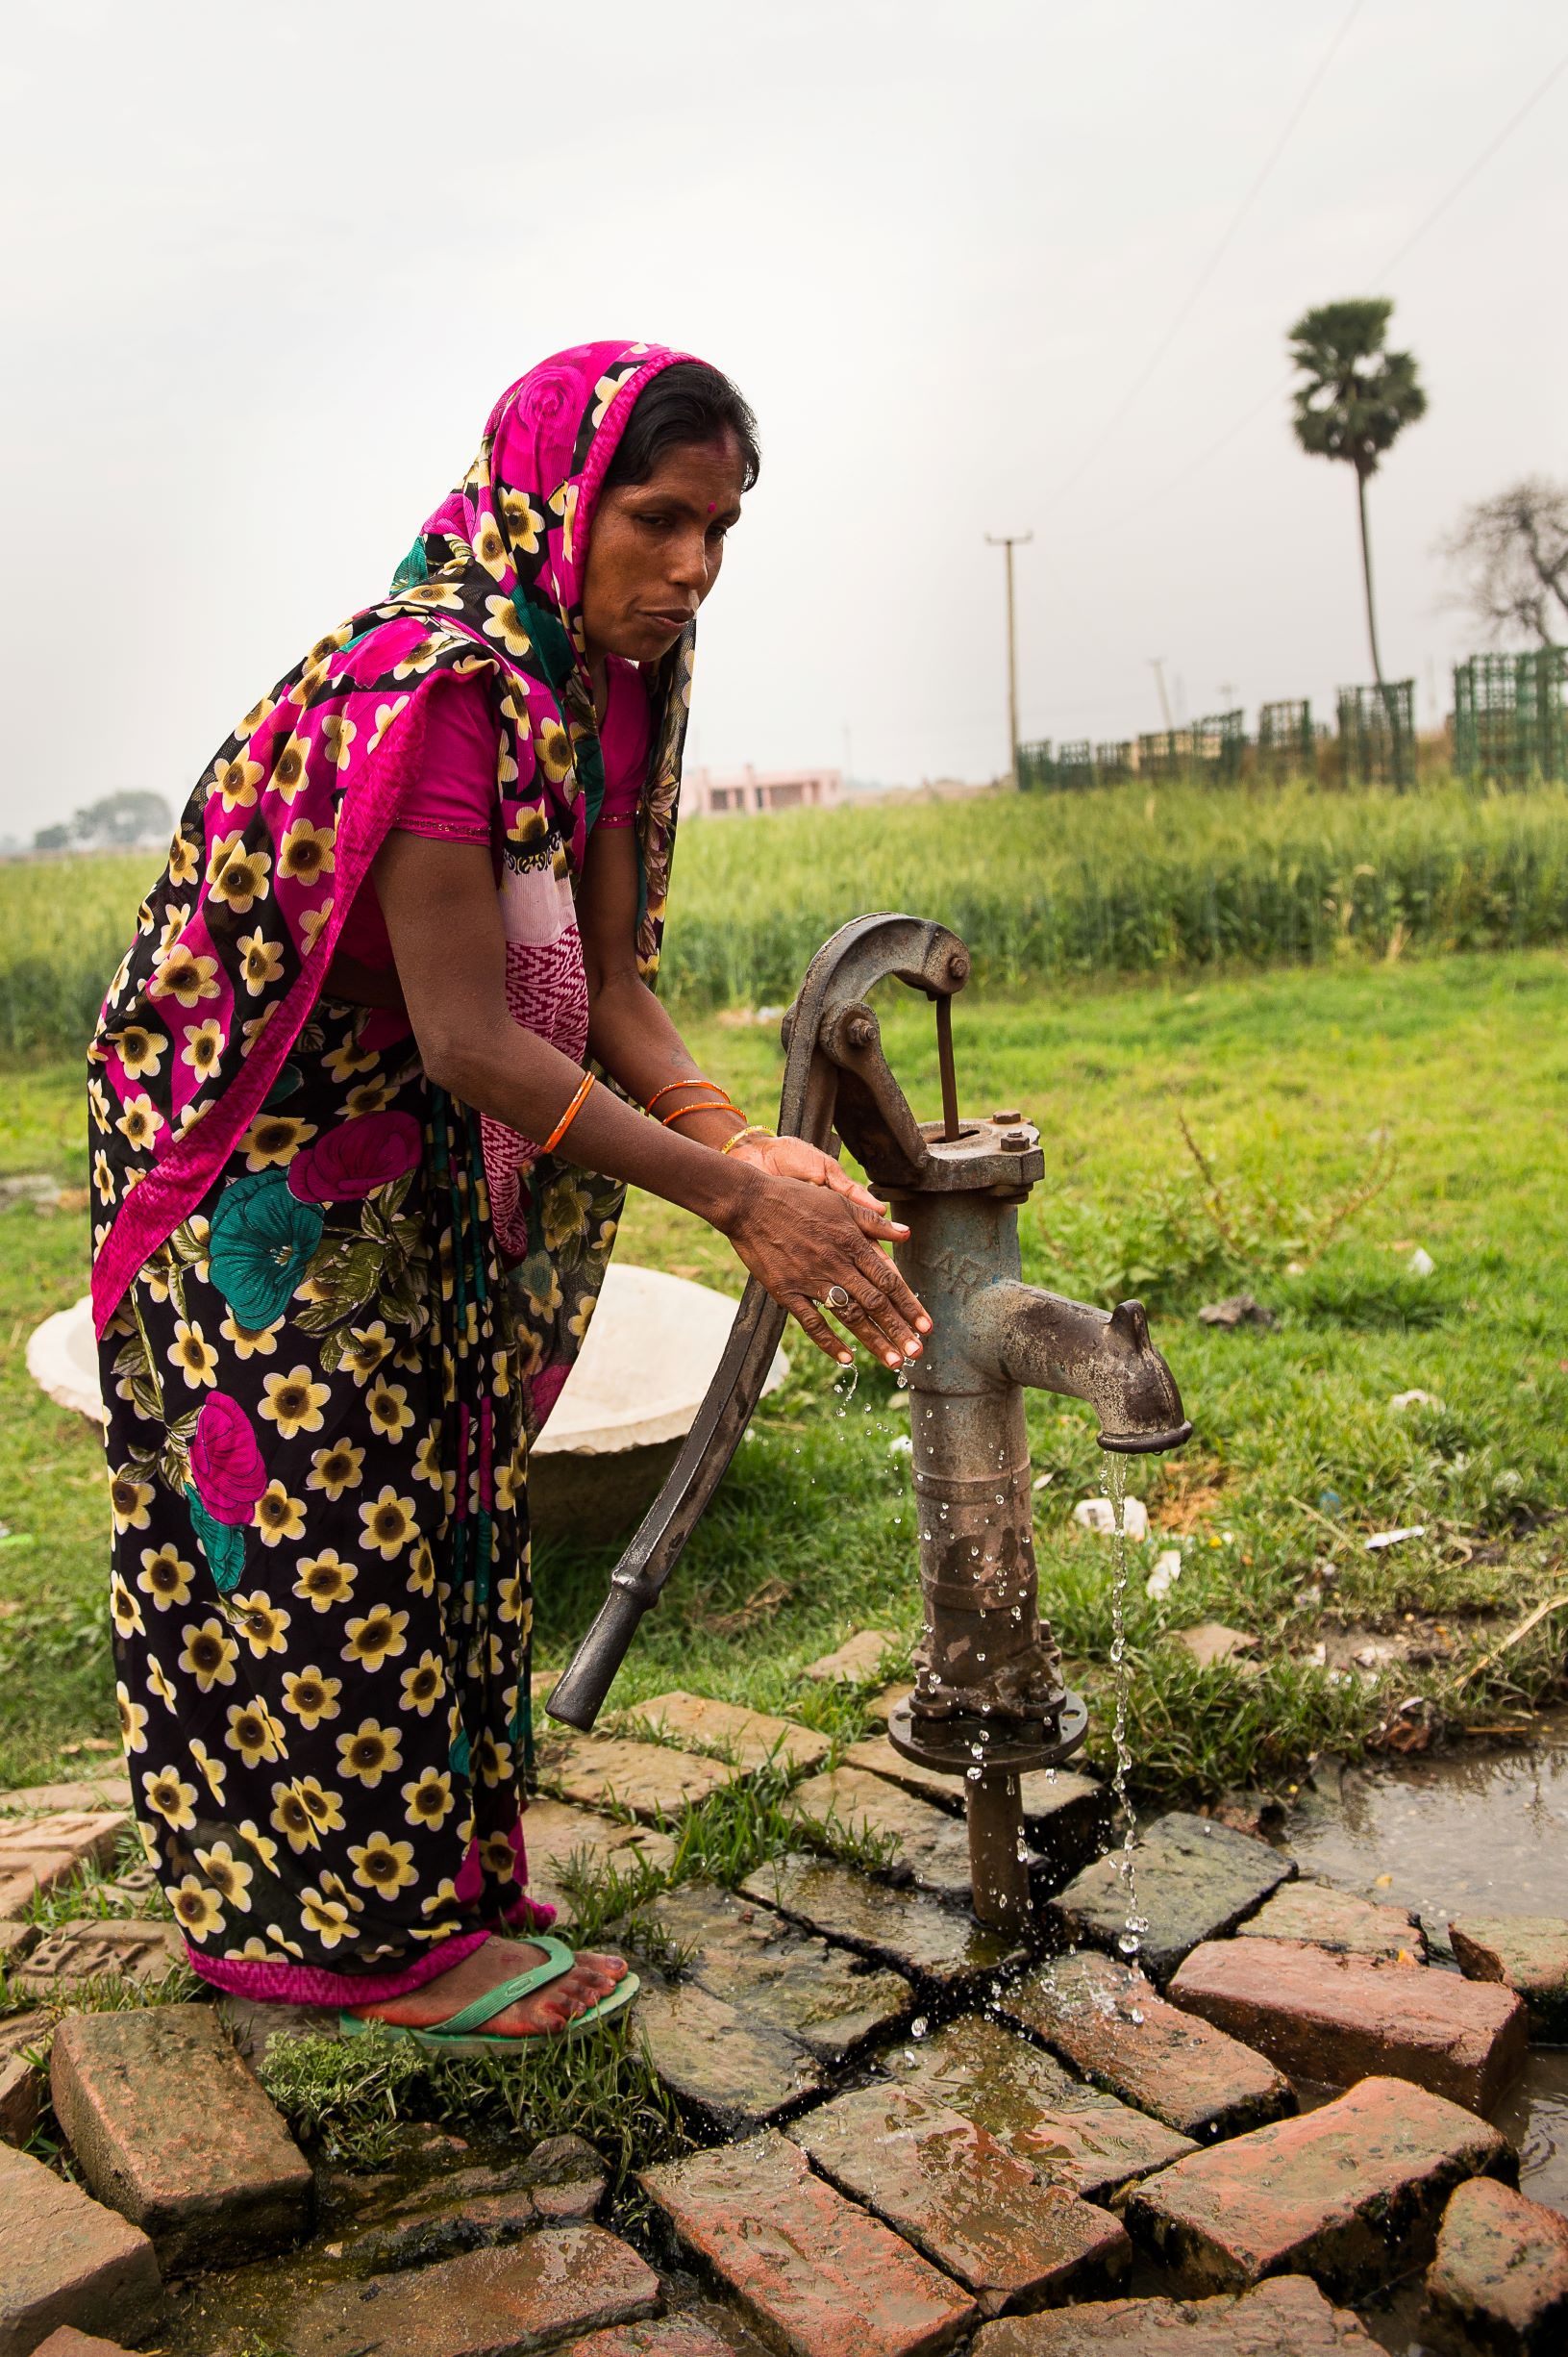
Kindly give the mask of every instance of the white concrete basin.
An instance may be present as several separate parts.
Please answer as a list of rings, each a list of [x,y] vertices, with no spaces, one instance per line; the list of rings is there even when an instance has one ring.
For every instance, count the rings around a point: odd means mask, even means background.
[[[530,1503],[536,1529],[601,1542],[615,1537],[646,1509],[684,1441],[724,1349],[735,1313],[734,1301],[703,1285],[657,1270],[613,1263],[581,1353],[531,1459]],[[103,1414],[89,1301],[87,1297],[41,1322],[27,1342],[28,1372],[49,1397],[101,1426]],[[777,1352],[763,1390],[774,1390],[789,1371],[783,1350]]]

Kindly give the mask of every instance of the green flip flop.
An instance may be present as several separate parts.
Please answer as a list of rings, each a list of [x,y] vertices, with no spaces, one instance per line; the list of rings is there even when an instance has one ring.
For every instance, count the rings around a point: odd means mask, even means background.
[[[574,1951],[561,1940],[543,1932],[531,1935],[534,1943],[544,1949],[546,1961],[492,1988],[439,2025],[427,2029],[364,2019],[352,2013],[339,2012],[338,2028],[344,2038],[364,2037],[376,2031],[421,2045],[429,2050],[459,2055],[494,2051],[515,2051],[533,2044],[571,2040],[596,2029],[630,2003],[641,1985],[638,1976],[631,1971],[605,1996],[556,2030],[538,2032],[528,2038],[478,2034],[484,2025],[512,2004],[564,1975],[577,1961]]]

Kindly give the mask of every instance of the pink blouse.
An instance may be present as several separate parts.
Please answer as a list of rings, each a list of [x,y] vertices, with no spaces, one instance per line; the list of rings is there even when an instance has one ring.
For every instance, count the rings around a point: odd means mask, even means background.
[[[482,679],[445,673],[432,682],[421,768],[398,811],[394,824],[401,830],[430,839],[491,845],[500,723]],[[635,666],[611,657],[609,662],[607,713],[600,734],[607,786],[596,824],[601,827],[626,827],[635,821],[647,759],[650,725],[646,695]],[[372,877],[366,877],[352,904],[336,946],[340,954],[379,972],[392,968],[392,952]]]

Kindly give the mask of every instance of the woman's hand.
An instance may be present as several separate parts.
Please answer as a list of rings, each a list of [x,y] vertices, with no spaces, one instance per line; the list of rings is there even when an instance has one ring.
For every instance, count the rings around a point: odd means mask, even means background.
[[[819,1307],[835,1286],[848,1297],[834,1313],[855,1338],[890,1368],[918,1354],[932,1322],[877,1240],[901,1241],[908,1228],[888,1218],[885,1207],[812,1148],[793,1140],[776,1141],[811,1160],[811,1174],[804,1178],[759,1170],[725,1230],[737,1254],[773,1298],[793,1315],[810,1340],[842,1366],[853,1359]],[[816,1167],[824,1165],[837,1174],[837,1186]]]
[[[732,1149],[732,1160],[743,1161],[773,1175],[824,1186],[876,1215],[885,1217],[888,1208],[864,1185],[854,1180],[833,1157],[799,1138],[761,1136],[752,1138]]]

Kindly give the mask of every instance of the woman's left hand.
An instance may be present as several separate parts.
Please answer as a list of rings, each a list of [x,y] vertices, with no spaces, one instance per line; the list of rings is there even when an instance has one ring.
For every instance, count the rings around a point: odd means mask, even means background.
[[[775,1176],[791,1178],[825,1187],[870,1210],[885,1215],[888,1207],[864,1185],[854,1180],[834,1158],[805,1141],[794,1137],[750,1139],[733,1150],[732,1160],[746,1161]]]

